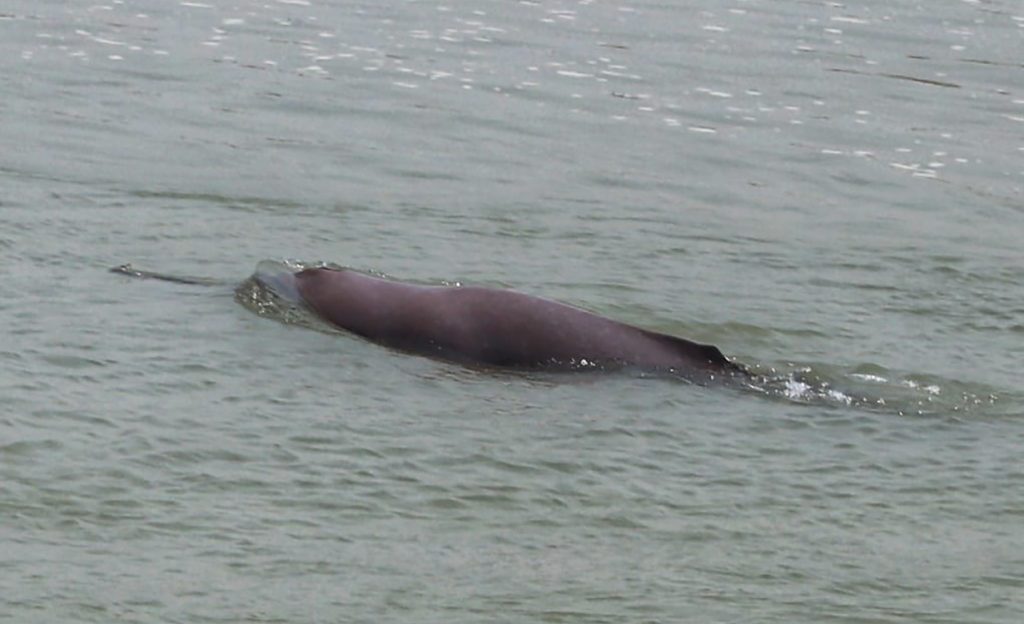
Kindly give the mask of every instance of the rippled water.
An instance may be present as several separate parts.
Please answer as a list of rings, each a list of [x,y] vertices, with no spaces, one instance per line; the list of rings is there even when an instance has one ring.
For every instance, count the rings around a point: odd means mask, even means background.
[[[1024,357],[1024,8],[1007,1],[833,3],[741,0],[718,3],[474,2],[357,4],[304,0],[257,2],[11,2],[0,8],[0,398],[0,618],[12,621],[261,622],[1019,622],[1024,620],[1024,398],[1018,369]],[[330,261],[424,283],[468,283],[508,287],[567,302],[637,325],[714,344],[767,377],[761,390],[703,387],[630,375],[550,377],[477,371],[405,355],[238,305],[233,289],[265,260]],[[209,278],[210,286],[135,280],[107,272],[125,261],[152,271]]]

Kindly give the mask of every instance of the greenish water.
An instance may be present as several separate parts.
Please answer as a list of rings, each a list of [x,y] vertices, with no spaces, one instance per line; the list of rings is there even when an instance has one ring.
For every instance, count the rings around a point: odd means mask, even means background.
[[[1016,2],[713,3],[479,2],[353,4],[318,1],[63,3],[14,0],[0,9],[0,352],[0,620],[16,622],[927,622],[1016,624],[1024,619],[1024,398],[1019,370],[1024,357],[1024,11]],[[484,373],[396,353],[350,338],[259,315],[235,302],[233,290],[263,260],[329,261],[410,280],[498,285],[564,301],[631,323],[713,344],[773,380],[764,393],[623,376],[554,377]],[[107,272],[124,262],[164,273],[210,277],[214,287],[133,280]]]

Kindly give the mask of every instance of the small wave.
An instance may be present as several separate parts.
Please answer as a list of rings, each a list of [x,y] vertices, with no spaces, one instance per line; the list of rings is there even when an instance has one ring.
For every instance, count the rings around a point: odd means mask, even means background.
[[[800,366],[790,365],[775,367],[754,366],[755,380],[749,384],[750,389],[775,398],[802,403],[853,407],[902,415],[963,417],[966,413],[975,416],[998,415],[1015,402],[1004,393],[980,384],[917,374],[886,370],[876,365],[861,365],[848,369],[822,364]]]
[[[241,305],[259,316],[271,318],[284,323],[298,325],[323,331],[335,332],[338,331],[321,320],[304,304],[294,287],[284,278],[312,266],[320,266],[293,260],[277,261],[265,260],[258,264],[253,274],[235,288],[235,298]]]

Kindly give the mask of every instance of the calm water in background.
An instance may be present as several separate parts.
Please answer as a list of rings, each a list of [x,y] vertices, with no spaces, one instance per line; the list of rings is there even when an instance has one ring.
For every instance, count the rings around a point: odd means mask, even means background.
[[[0,620],[114,622],[1020,622],[1024,617],[1024,250],[1024,8],[1017,2],[491,2],[89,2],[9,0],[0,10],[0,490]],[[768,395],[633,377],[546,378],[470,371],[254,315],[233,300],[232,289],[263,259],[331,261],[412,280],[506,286],[565,301],[629,322],[715,344],[774,380]],[[223,286],[201,287],[132,280],[106,272],[124,261],[150,270],[215,278]]]

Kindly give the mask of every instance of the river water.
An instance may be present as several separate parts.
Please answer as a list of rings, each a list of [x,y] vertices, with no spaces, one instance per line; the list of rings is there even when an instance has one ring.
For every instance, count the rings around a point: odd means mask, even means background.
[[[1024,7],[1017,0],[828,2],[784,0],[433,2],[353,3],[326,0],[72,2],[8,0],[0,9],[0,613],[10,622],[841,622],[1018,623],[1024,620],[1024,440]],[[760,389],[715,388],[631,375],[536,376],[463,369],[256,313],[235,301],[234,289],[263,261],[332,262],[422,283],[460,283],[507,287],[577,305],[620,320],[716,345],[770,380]],[[107,270],[126,261],[146,270],[210,278],[210,287],[132,279]]]

